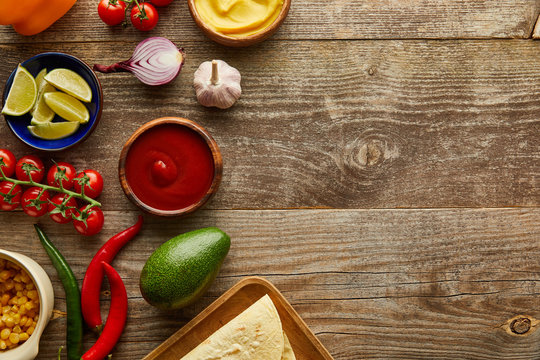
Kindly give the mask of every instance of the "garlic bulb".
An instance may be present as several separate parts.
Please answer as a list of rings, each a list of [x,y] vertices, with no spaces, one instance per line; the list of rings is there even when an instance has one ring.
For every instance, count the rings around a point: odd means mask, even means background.
[[[223,109],[231,107],[241,95],[241,85],[240,87],[241,76],[238,70],[230,66],[225,62],[221,60],[214,60],[203,62],[194,74],[194,86],[197,98],[200,104],[207,107],[217,107]]]

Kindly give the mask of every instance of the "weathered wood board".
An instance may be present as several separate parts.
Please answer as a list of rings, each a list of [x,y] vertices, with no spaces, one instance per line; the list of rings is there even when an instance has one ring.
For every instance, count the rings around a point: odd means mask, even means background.
[[[473,1],[461,0],[373,0],[369,1],[357,0],[348,1],[342,0],[293,0],[289,14],[281,29],[275,34],[274,39],[302,40],[313,39],[418,39],[422,38],[437,39],[460,38],[530,38],[540,9],[540,4],[535,0],[477,0]],[[177,0],[168,7],[159,11],[160,21],[157,27],[149,33],[142,33],[130,27],[124,30],[119,26],[112,28],[105,26],[100,20],[97,13],[97,1],[85,1],[79,0],[66,16],[62,18],[47,31],[31,37],[24,37],[17,34],[9,27],[0,27],[0,43],[12,43],[114,41],[129,39],[143,39],[148,35],[189,40],[204,40],[204,35],[196,26],[189,12],[187,1]]]
[[[502,359],[539,359],[540,330],[526,337],[510,336],[500,326],[513,316],[522,314],[540,318],[538,297],[540,293],[540,235],[539,209],[448,209],[444,210],[325,210],[225,211],[203,210],[191,217],[179,220],[146,216],[144,229],[118,256],[113,264],[125,280],[130,306],[127,328],[114,354],[115,359],[140,359],[245,275],[263,275],[276,285],[336,359]],[[155,310],[141,298],[138,285],[140,271],[147,257],[162,242],[179,233],[202,227],[215,225],[228,232],[232,239],[232,247],[217,280],[201,301],[186,309],[171,313]],[[135,221],[138,212],[107,211],[105,228],[99,237],[80,239],[69,226],[58,226],[47,220],[39,221],[60,250],[66,254],[77,278],[81,281],[91,256],[109,236]],[[3,226],[0,244],[33,256],[51,276],[55,290],[56,308],[65,312],[64,296],[59,281],[26,216],[1,213]],[[64,341],[65,317],[51,321],[41,343],[42,350],[38,359],[52,359]],[[93,338],[90,334],[86,336],[85,347],[91,346]]]
[[[114,359],[141,359],[245,275],[261,275],[274,282],[337,360],[378,359],[540,359],[540,334],[537,323],[521,336],[506,332],[505,324],[515,316],[539,320],[540,316],[540,42],[530,40],[540,9],[540,0],[493,1],[435,0],[318,1],[294,0],[287,21],[271,39],[246,49],[229,49],[209,41],[191,20],[186,2],[178,0],[160,12],[161,22],[151,33],[103,26],[96,13],[97,1],[79,0],[73,9],[45,33],[30,37],[19,36],[8,27],[0,27],[0,87],[19,62],[42,51],[60,51],[75,55],[89,63],[107,64],[128,58],[138,42],[149,36],[165,36],[186,49],[187,59],[182,74],[171,84],[157,88],[146,87],[128,74],[99,74],[105,97],[103,117],[93,136],[76,148],[54,154],[37,153],[17,141],[6,127],[0,123],[0,146],[12,149],[18,157],[28,153],[39,154],[50,165],[50,159],[71,161],[77,169],[95,168],[104,174],[106,186],[101,198],[107,222],[100,236],[80,238],[70,225],[59,226],[44,218],[38,221],[68,260],[80,282],[92,255],[109,237],[133,223],[140,212],[125,199],[117,179],[117,163],[121,147],[135,129],[155,117],[174,115],[193,119],[207,128],[218,141],[224,158],[224,175],[220,190],[206,208],[185,219],[165,219],[146,216],[144,230],[113,262],[127,284],[130,308],[127,327],[114,353]],[[234,242],[217,281],[199,303],[171,314],[155,310],[143,300],[138,289],[139,273],[147,257],[161,243],[179,233],[207,226],[218,226],[230,234]],[[65,343],[65,301],[60,281],[30,226],[35,221],[19,211],[0,214],[0,247],[29,254],[45,267],[54,284],[57,314],[42,339],[39,360],[56,358],[57,349]],[[200,62],[216,58],[225,60],[241,71],[243,91],[241,100],[227,112],[204,108],[196,102],[192,85],[193,74]],[[103,316],[107,315],[108,292],[105,285]],[[89,333],[85,335],[85,349],[96,339]]]
[[[103,172],[108,183],[102,200],[107,210],[131,209],[117,183],[117,164],[122,145],[141,124],[161,116],[181,116],[202,123],[216,139],[223,152],[224,173],[221,189],[208,207],[217,209],[324,207],[337,208],[388,208],[537,206],[540,202],[540,80],[539,43],[531,41],[405,41],[267,42],[253,49],[227,50],[207,42],[177,42],[187,49],[186,66],[175,83],[156,89],[145,86],[128,74],[101,74],[105,100],[102,120],[93,135],[79,147],[54,155],[57,160],[70,160],[78,166],[94,167]],[[192,85],[193,74],[201,61],[222,57],[241,70],[244,91],[241,100],[228,111],[206,109],[196,102]],[[64,51],[78,55],[91,64],[96,62],[113,63],[120,53],[127,57],[136,43],[63,44]],[[10,71],[20,61],[37,52],[60,49],[56,44],[5,46],[0,49],[0,83],[4,83]],[[7,127],[1,126],[0,135],[21,156],[27,149],[15,141]]]

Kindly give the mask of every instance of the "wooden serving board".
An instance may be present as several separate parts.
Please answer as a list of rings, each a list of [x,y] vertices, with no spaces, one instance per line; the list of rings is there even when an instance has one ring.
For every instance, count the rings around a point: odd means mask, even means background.
[[[267,293],[276,306],[284,329],[290,341],[297,360],[333,360],[333,358],[275,286],[263,278],[257,277],[248,277],[239,282],[226,292],[186,325],[146,356],[143,360],[178,360],[235,317]]]

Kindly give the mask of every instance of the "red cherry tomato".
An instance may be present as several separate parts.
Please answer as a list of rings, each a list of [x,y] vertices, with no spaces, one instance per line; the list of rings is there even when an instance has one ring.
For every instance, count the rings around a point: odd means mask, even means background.
[[[36,156],[31,155],[27,155],[20,158],[16,165],[16,169],[15,170],[17,179],[24,181],[28,181],[30,180],[23,168],[24,163],[30,164],[36,167],[39,170],[34,170],[30,172],[33,181],[39,183],[43,179],[44,175],[44,166],[41,160]]]
[[[139,3],[139,7],[135,4],[132,8],[130,17],[132,25],[139,30],[144,31],[148,31],[153,29],[156,25],[158,21],[158,13],[154,6],[148,3]]]
[[[47,174],[47,181],[48,185],[52,186],[59,187],[59,183],[55,179],[55,175],[58,171],[58,168],[65,171],[64,176],[68,178],[62,180],[62,184],[64,189],[69,190],[73,187],[73,180],[76,174],[76,170],[71,164],[64,162],[58,162],[57,164],[52,166],[49,170]]]
[[[65,212],[65,217],[61,212],[55,213],[50,214],[51,219],[56,222],[61,224],[68,223],[72,220],[72,215],[77,209],[77,201],[73,198],[69,199],[66,204],[63,204],[64,200],[67,195],[63,194],[56,194],[52,199],[49,204],[48,209],[49,214],[59,208],[53,204],[59,205]]]
[[[122,1],[116,0],[101,0],[98,6],[98,14],[102,21],[106,24],[112,26],[120,24],[125,18],[125,14],[126,4]]]
[[[15,173],[16,159],[12,152],[6,149],[0,149],[0,157],[4,163],[4,165],[2,165],[2,170],[4,174],[6,177],[10,177]]]
[[[88,216],[86,219],[86,224],[82,221],[78,220],[74,220],[74,226],[77,231],[78,232],[83,235],[88,236],[94,235],[100,232],[103,226],[104,222],[104,217],[103,213],[100,208],[96,207],[92,207],[89,211]],[[77,211],[77,216],[89,206],[90,205],[86,205]]]
[[[153,4],[158,7],[163,7],[168,5],[174,0],[151,0],[152,4]]]
[[[21,200],[22,190],[20,185],[14,185],[14,183],[6,181],[2,181],[0,184],[0,209],[6,211],[11,211],[16,209],[19,205]],[[6,195],[11,191],[10,195]]]
[[[81,179],[86,175],[89,179],[89,183],[85,185],[84,190],[84,194],[89,197],[93,199],[100,195],[103,189],[103,179],[99,172],[89,169],[81,172],[77,175],[74,181],[74,188],[76,192],[81,193],[81,185],[77,179]]]
[[[22,198],[22,207],[24,212],[28,215],[34,217],[39,217],[43,215],[48,212],[49,202],[50,196],[48,190],[43,190],[43,194],[41,188],[37,187],[30,187],[23,193]],[[39,196],[38,205],[34,202]]]

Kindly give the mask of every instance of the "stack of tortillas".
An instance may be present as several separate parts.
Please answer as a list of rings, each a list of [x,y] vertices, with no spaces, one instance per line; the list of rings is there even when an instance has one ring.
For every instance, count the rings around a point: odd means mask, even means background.
[[[180,360],[218,360],[222,359],[233,360],[296,360],[295,356],[288,339],[283,330],[279,316],[275,306],[269,296],[265,295],[260,299],[236,317],[218,330]]]

